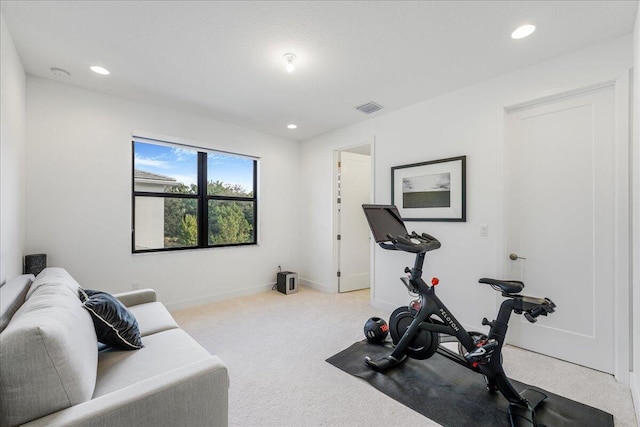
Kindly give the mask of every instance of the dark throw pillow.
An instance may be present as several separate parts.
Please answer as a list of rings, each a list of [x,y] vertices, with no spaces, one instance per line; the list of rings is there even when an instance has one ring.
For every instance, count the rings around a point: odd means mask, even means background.
[[[88,310],[91,315],[94,325],[98,341],[111,347],[124,350],[135,350],[143,347],[138,325],[137,320],[117,298],[105,292],[79,288],[78,293],[84,308]]]

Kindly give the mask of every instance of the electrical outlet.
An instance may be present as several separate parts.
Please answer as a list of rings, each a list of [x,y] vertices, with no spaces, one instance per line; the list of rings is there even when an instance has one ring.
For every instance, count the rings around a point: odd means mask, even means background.
[[[138,281],[134,281],[131,286],[131,290],[138,290],[139,288],[139,283]]]

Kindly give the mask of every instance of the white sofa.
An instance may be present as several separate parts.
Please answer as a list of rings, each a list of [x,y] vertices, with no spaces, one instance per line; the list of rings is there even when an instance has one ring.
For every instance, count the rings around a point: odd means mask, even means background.
[[[99,348],[91,315],[82,305],[77,293],[79,285],[63,268],[46,268],[35,278],[31,275],[22,275],[8,281],[0,288],[0,426],[183,426],[228,426],[228,392],[229,382],[227,368],[220,358],[210,354],[178,326],[163,304],[156,301],[155,291],[148,289],[115,295],[137,319],[144,348],[131,351],[121,351],[110,348]]]

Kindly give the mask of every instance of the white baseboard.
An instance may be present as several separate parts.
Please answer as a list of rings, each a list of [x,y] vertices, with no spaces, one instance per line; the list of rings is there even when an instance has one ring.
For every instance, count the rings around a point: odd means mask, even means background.
[[[629,377],[630,379],[630,385],[631,389],[632,399],[634,406],[637,422],[640,427],[640,378],[635,372],[631,372]]]
[[[244,296],[267,292],[273,289],[274,283],[271,283],[240,290],[221,293],[193,299],[185,300],[173,303],[164,304],[169,311],[174,311],[189,308],[214,302],[217,302],[234,298]]]
[[[165,304],[166,307],[170,312],[189,308],[210,303],[217,302],[243,296],[252,295],[261,293],[271,291],[275,285],[274,283],[257,286],[241,290],[221,293],[172,303]],[[319,283],[299,278],[299,285],[306,286],[325,293],[335,293],[329,286]]]
[[[331,294],[336,293],[334,289],[330,286],[317,282],[302,278],[299,278],[299,284],[319,291],[325,293],[327,293]]]

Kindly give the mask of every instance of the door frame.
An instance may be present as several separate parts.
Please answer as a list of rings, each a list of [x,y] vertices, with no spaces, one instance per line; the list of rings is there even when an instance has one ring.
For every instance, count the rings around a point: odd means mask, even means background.
[[[630,152],[631,148],[630,119],[630,78],[632,70],[627,71],[611,80],[597,82],[593,84],[563,91],[559,90],[553,94],[500,107],[498,114],[499,126],[502,130],[498,143],[499,151],[498,165],[501,176],[500,181],[502,198],[497,217],[502,224],[498,229],[501,234],[498,239],[497,268],[500,273],[505,272],[507,247],[506,242],[506,187],[505,183],[506,175],[505,160],[507,115],[512,112],[602,88],[612,86],[614,91],[614,169],[614,284],[613,288],[614,296],[614,347],[613,351],[615,380],[623,384],[629,385],[631,366],[630,349],[632,348],[631,325],[631,318],[630,229],[631,216],[630,201]],[[496,309],[502,299],[496,298]]]
[[[370,191],[369,198],[373,203],[375,195],[375,137],[373,136],[361,142],[334,149],[333,162],[333,172],[332,176],[333,184],[333,200],[332,204],[333,208],[333,232],[332,236],[333,260],[332,270],[333,272],[332,293],[339,293],[339,278],[337,274],[340,262],[339,252],[340,248],[337,238],[340,226],[337,202],[338,196],[338,186],[337,177],[339,172],[338,167],[338,162],[340,158],[340,152],[350,150],[360,146],[369,145],[370,149],[371,164],[370,171]],[[374,263],[373,239],[370,248],[370,287],[371,298],[372,300],[375,292]]]

